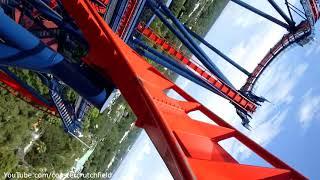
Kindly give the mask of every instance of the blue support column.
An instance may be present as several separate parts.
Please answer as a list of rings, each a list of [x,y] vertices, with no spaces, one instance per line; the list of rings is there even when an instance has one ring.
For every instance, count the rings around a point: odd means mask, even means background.
[[[184,26],[174,15],[168,8],[168,7],[160,2],[157,3],[159,3],[161,8],[164,12],[173,22],[183,35],[191,44],[203,57],[202,61],[201,61],[211,72],[214,70],[216,71],[216,75],[218,75],[218,77],[229,85],[229,86],[234,87],[230,81],[224,75],[219,69],[211,60],[206,54],[193,39],[191,36],[184,27]]]
[[[160,4],[161,8],[166,9],[165,13],[169,16],[171,20],[172,20],[179,30],[179,31],[170,24],[157,6],[157,4],[152,0],[148,0],[147,2],[152,11],[156,14],[159,19],[174,33],[179,39],[203,64],[208,70],[212,73],[231,87],[235,88],[232,84],[223,74],[218,68],[203,51],[198,46],[193,40],[190,34],[185,30],[183,26],[175,16],[170,12],[165,5],[161,5]]]
[[[217,54],[228,62],[239,70],[245,74],[245,75],[250,76],[251,73],[250,73],[245,69],[238,64],[234,61],[219,50],[205,40],[197,34],[191,30],[187,27],[185,27],[188,32],[194,37],[209,48]]]
[[[16,23],[4,13],[0,7],[0,36],[6,43],[13,44],[15,48],[8,46],[4,44],[0,44],[0,65],[13,66],[46,73],[52,74],[64,82],[95,106],[100,109],[103,105],[112,91],[113,87],[112,83],[99,82],[89,73],[77,65],[73,64],[66,60],[64,58],[61,54],[55,52],[43,44],[42,44],[40,40],[34,36],[25,29]]]
[[[110,25],[113,31],[117,31],[117,29],[119,25],[123,12],[124,12],[127,5],[128,1],[117,1],[116,7],[114,11],[116,15],[113,15],[111,21],[110,20]]]
[[[293,18],[289,4],[288,0],[285,0],[285,3],[290,17],[291,21],[295,22],[294,21]]]
[[[268,0],[268,1],[274,8],[282,17],[289,25],[291,28],[293,30],[295,26],[295,22],[287,16],[277,4],[277,3],[273,1],[275,0]]]
[[[76,37],[82,42],[85,43],[85,41],[82,36],[80,31],[74,28],[73,25],[68,22],[65,21],[62,16],[61,16],[55,11],[51,8],[44,2],[40,0],[31,0],[27,1],[32,4],[35,8],[41,12],[43,16],[50,20],[62,28]],[[30,18],[32,18],[31,16]]]
[[[146,58],[150,59],[159,64],[166,67],[171,70],[177,73],[195,83],[227,99],[229,99],[228,98],[206,82],[204,81],[186,68],[174,60],[158,52],[152,48],[143,43],[142,41],[138,39],[134,39],[132,42],[135,50],[141,55],[146,57]],[[236,105],[237,104],[231,103],[236,107],[236,111],[242,120],[242,125],[247,128],[250,128],[249,123],[250,122],[249,117],[251,118],[251,116],[245,111]],[[137,47],[140,46],[141,48]]]
[[[279,25],[280,26],[281,26],[286,29],[289,30],[291,29],[290,25],[287,24],[267,14],[255,8],[244,2],[240,0],[230,0],[233,2],[253,12],[254,13],[255,13],[274,23]]]
[[[146,57],[146,58],[150,59],[159,64],[173,71],[182,76],[199,85],[221,96],[227,98],[218,90],[217,90],[212,86],[188,69],[184,66],[169,57],[164,55],[152,48],[148,46],[143,42],[137,38],[132,41],[132,42],[135,49],[139,54]],[[137,48],[140,47],[144,49]]]

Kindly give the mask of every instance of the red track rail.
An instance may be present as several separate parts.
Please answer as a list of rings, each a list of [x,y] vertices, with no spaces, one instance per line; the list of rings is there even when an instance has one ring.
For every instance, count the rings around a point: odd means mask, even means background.
[[[319,20],[320,14],[319,9],[319,5],[317,1],[318,0],[300,0],[300,2],[304,10],[304,12],[308,21],[309,21],[311,28],[312,26],[311,30],[313,31],[313,27],[315,23]]]
[[[128,27],[130,23],[130,19],[131,20],[134,13],[136,9],[137,3],[138,5],[138,0],[129,0],[127,6],[127,7],[120,21],[120,24],[118,28],[117,33],[121,38],[123,38],[125,31]]]
[[[314,19],[315,23],[319,18],[320,14],[318,7],[318,5],[316,1],[317,0],[309,0],[309,1],[311,8],[311,9]]]
[[[252,91],[253,86],[254,86],[258,79],[266,68],[282,51],[283,50],[287,48],[292,44],[298,39],[302,37],[307,33],[310,31],[310,27],[307,21],[305,21],[297,27],[299,27],[299,29],[294,33],[289,33],[285,35],[284,35],[282,39],[276,43],[276,45],[272,48],[270,50],[264,57],[248,78],[245,84],[242,88],[243,90],[248,91]]]
[[[13,95],[28,103],[34,107],[35,108],[49,114],[53,115],[57,115],[56,108],[53,106],[49,106],[36,97],[26,89],[24,88],[17,82],[5,73],[1,71],[0,72],[0,83],[0,87],[7,90]]]
[[[180,62],[185,65],[198,74],[208,82],[219,91],[226,96],[226,98],[244,110],[249,112],[252,113],[256,111],[257,105],[245,97],[240,93],[229,86],[208,71],[203,68],[199,65],[195,63],[184,55],[184,53],[176,49],[168,42],[163,38],[156,34],[152,29],[141,24],[139,24],[137,28],[138,32],[139,32],[153,43],[159,47],[168,54],[170,55]]]
[[[117,36],[93,8],[88,1],[82,0],[62,0],[66,9],[75,20],[91,47],[88,56],[86,63],[100,72],[102,76],[111,80],[118,87],[125,98],[138,118],[137,125],[144,128],[164,160],[168,168],[175,179],[265,179],[271,178],[278,179],[305,179],[305,177],[268,152],[251,140],[235,129],[172,83],[153,67],[151,66]],[[235,161],[224,149],[219,146],[218,141],[234,137],[247,146],[271,164],[277,168],[269,168],[240,164]],[[186,114],[197,109],[202,112],[219,125],[213,125],[193,120]],[[174,90],[187,100],[185,101],[178,101],[167,96],[164,91],[170,89]]]

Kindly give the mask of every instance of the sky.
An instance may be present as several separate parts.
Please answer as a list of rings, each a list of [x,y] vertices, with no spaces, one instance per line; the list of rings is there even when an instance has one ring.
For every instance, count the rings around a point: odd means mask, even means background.
[[[268,99],[271,103],[264,103],[255,113],[251,122],[252,130],[248,131],[240,125],[241,120],[236,114],[233,106],[227,101],[181,77],[177,79],[176,83],[208,108],[275,155],[311,179],[320,179],[320,173],[317,173],[320,159],[318,152],[320,148],[319,133],[320,123],[320,85],[317,78],[320,72],[320,61],[316,61],[320,58],[319,22],[316,27],[315,40],[303,47],[297,45],[287,50],[278,57],[264,73],[256,85],[255,93]],[[285,33],[285,29],[262,18],[230,2],[224,10],[205,38],[205,39],[251,72],[267,52]],[[144,131],[138,139],[113,176],[114,180],[130,180],[151,179],[168,180],[172,178],[164,163]],[[268,166],[266,163],[237,141],[230,139],[220,143],[229,153],[241,163]],[[203,47],[205,51],[214,62],[238,89],[246,81],[246,76],[234,68],[208,49]],[[246,2],[264,11],[281,19],[266,1],[265,2],[250,0],[246,0]],[[206,121],[205,117],[198,113],[189,115],[198,120]],[[291,0],[292,4],[299,1]]]

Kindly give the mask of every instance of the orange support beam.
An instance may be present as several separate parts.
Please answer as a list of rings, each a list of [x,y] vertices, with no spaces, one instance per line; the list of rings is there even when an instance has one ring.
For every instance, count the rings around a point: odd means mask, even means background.
[[[89,3],[89,1],[83,0],[62,0],[66,9],[75,20],[77,24],[82,31],[90,46],[89,53],[86,60],[86,63],[97,70],[102,76],[111,80],[118,87],[136,115],[138,119],[136,125],[144,128],[164,160],[169,170],[175,179],[277,179],[305,179],[305,177],[268,152],[224,121],[163,76],[162,74],[149,64],[118,37],[104,21]],[[218,143],[219,141],[233,137],[237,139],[275,167],[276,168],[269,168],[240,164],[233,159]],[[193,120],[186,114],[197,109],[202,112],[215,122],[218,125],[213,125]],[[172,89],[185,98],[185,101],[179,101],[166,96],[165,90]]]
[[[236,90],[232,88],[206,70],[199,65],[195,63],[184,55],[184,53],[180,51],[175,48],[168,42],[163,38],[162,38],[155,33],[151,28],[147,27],[146,27],[140,23],[137,28],[138,32],[139,32],[148,39],[154,44],[161,48],[164,51],[191,69],[202,77],[213,86],[223,94],[232,102],[240,107],[244,110],[251,113],[255,112],[257,105],[253,102],[248,99]]]

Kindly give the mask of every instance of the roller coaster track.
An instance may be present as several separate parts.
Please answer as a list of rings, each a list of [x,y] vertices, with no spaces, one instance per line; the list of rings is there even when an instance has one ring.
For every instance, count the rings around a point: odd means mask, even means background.
[[[281,40],[277,42],[275,46],[272,48],[270,50],[264,57],[256,67],[248,78],[245,84],[241,89],[242,90],[247,92],[251,92],[255,84],[259,78],[263,73],[268,66],[270,64],[276,59],[283,50],[287,49],[293,45],[294,43],[299,42],[305,40],[311,33],[311,28],[308,22],[307,21],[303,21],[298,27],[297,31],[293,33],[289,33],[283,36]]]
[[[314,25],[318,20],[320,16],[319,7],[319,3],[315,0],[300,0],[301,4],[305,12],[306,20],[301,22],[296,28],[296,31],[287,34],[283,36],[281,40],[276,43],[274,47],[270,49],[270,50],[264,57],[256,67],[251,74],[247,79],[244,86],[240,89],[245,92],[252,92],[254,86],[267,67],[286,49],[290,48],[293,44],[297,43],[301,45],[305,44],[311,40],[313,33],[314,29]]]
[[[117,34],[122,38],[123,38],[125,31],[128,27],[133,16],[134,11],[135,12],[137,4],[138,4],[138,0],[129,0],[128,3],[127,7],[120,21],[120,22],[119,26],[117,30]]]
[[[178,50],[167,41],[163,38],[158,35],[149,27],[144,26],[143,24],[139,24],[137,28],[138,32],[148,39],[154,44],[161,48],[161,49],[181,63],[188,67],[204,79],[211,85],[217,89],[217,90],[225,95],[225,97],[238,107],[242,108],[245,111],[252,113],[256,111],[257,105],[244,96],[236,90],[231,87],[215,76],[203,67],[190,58],[189,58],[182,52]]]
[[[215,179],[219,178],[230,179],[266,179],[270,178],[281,179],[305,179],[305,177],[283,162],[268,152],[224,121],[171,82],[149,64],[118,37],[104,21],[94,9],[87,0],[63,0],[64,6],[82,31],[90,46],[95,48],[90,48],[86,63],[100,72],[101,76],[110,79],[120,90],[123,95],[138,118],[136,125],[144,128],[164,160],[169,170],[175,179]],[[231,157],[218,143],[219,141],[233,137],[247,146],[268,162],[275,167],[269,168],[241,164]],[[193,120],[187,114],[198,109],[218,125],[213,125]],[[187,101],[178,101],[167,96],[164,91],[169,89],[173,89]]]
[[[79,28],[90,47],[84,63],[89,66],[102,77],[102,80],[112,80],[112,86],[119,89],[137,117],[136,125],[145,129],[175,179],[306,179],[303,175],[267,151],[223,120],[204,106],[198,102],[169,80],[148,63],[122,40],[126,30],[130,27],[135,8],[140,1],[130,0],[127,8],[124,12],[119,27],[115,33],[100,16],[105,13],[107,0],[103,1],[97,0],[92,1],[84,0],[62,0],[63,6],[71,17]],[[52,99],[56,107],[47,104],[35,95],[25,86],[8,73],[0,71],[0,87],[4,88],[14,95],[31,104],[36,108],[55,115],[59,113],[68,129],[77,137],[73,130],[81,128],[80,124],[81,118],[85,112],[87,104],[79,102],[76,107],[76,118],[68,114],[68,106],[64,104],[58,90],[50,91]],[[237,91],[224,83],[193,60],[172,46],[164,39],[158,36],[150,29],[140,26],[140,32],[155,44],[160,47],[167,53],[196,73],[213,87],[217,89],[234,104],[249,112],[255,112],[256,104]],[[312,32],[314,23],[319,19],[317,0],[300,0],[305,3],[306,15],[310,9],[308,19],[297,26],[295,31],[285,35],[270,51],[255,69],[240,92],[252,90],[253,86],[266,68],[283,50],[289,47],[295,42],[303,44]],[[264,167],[242,164],[238,162],[224,149],[220,146],[219,142],[233,137],[274,167]],[[50,28],[67,30],[66,26],[41,18],[43,14],[31,9],[32,14],[37,18],[41,19],[41,25],[44,25],[44,31],[33,32],[45,38],[50,37]],[[193,120],[188,114],[194,111],[199,111],[213,121],[215,125]],[[25,19],[27,28],[37,26],[31,18],[16,10],[14,19],[18,23]],[[177,100],[166,95],[167,90],[174,90],[185,100]],[[46,6],[54,9],[58,7],[57,1],[53,0]],[[104,89],[110,88],[106,81],[100,81]],[[48,45],[49,41],[43,41]],[[60,18],[65,25],[64,19]]]
[[[320,16],[319,7],[319,2],[316,0],[300,0],[300,1],[305,12],[307,17],[307,19],[309,22],[311,27],[315,26],[314,25],[318,20]]]

